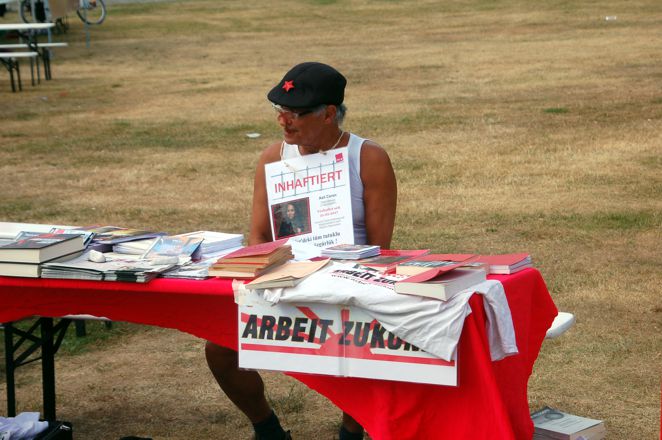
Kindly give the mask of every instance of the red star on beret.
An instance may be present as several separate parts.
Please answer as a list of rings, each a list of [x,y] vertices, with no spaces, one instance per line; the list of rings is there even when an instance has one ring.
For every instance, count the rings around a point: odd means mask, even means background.
[[[294,80],[289,80],[291,81],[285,81],[283,86],[281,87],[287,92],[289,92],[289,90],[294,88],[293,81]]]

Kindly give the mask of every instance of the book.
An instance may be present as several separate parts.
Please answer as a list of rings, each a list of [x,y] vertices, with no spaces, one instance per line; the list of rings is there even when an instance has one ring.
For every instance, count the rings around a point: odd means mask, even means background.
[[[415,275],[434,268],[449,266],[461,261],[465,261],[477,255],[474,254],[428,254],[402,262],[396,265],[395,272],[401,275]]]
[[[534,424],[534,439],[545,440],[600,440],[605,438],[606,434],[606,429],[603,421],[570,414],[548,407],[544,407],[530,415]]]
[[[35,278],[39,278],[41,275],[42,264],[34,263],[24,263],[4,262],[0,262],[0,276],[24,277]],[[49,261],[57,261],[61,259],[73,258],[81,253],[83,251],[79,251],[72,254],[63,256]]]
[[[512,274],[532,266],[532,261],[530,255],[526,253],[515,253],[511,254],[491,255],[481,255],[477,261],[489,264],[490,268],[489,274]]]
[[[380,255],[362,259],[356,261],[356,263],[372,268],[382,273],[389,273],[393,272],[398,264],[420,257],[429,253],[429,250],[388,250],[380,250]]]
[[[38,278],[41,272],[41,268],[40,264],[26,263],[22,263],[0,262],[0,276],[25,277],[34,278]]]
[[[244,270],[235,270],[231,268],[219,268],[212,266],[209,267],[207,272],[208,276],[215,277],[227,278],[248,279],[252,279],[258,277],[267,272],[271,268],[275,266],[273,265],[269,266],[263,267],[257,267],[252,270],[248,271]]]
[[[79,234],[43,234],[25,237],[0,246],[0,261],[4,262],[19,263],[41,263],[47,261],[85,249],[84,236]]]
[[[452,270],[443,272],[439,275],[433,278],[423,281],[409,281],[415,277],[410,277],[404,280],[395,282],[394,289],[396,293],[403,294],[422,296],[446,301],[450,299],[456,294],[486,280],[486,272],[482,270],[477,270],[457,268]]]
[[[283,287],[292,287],[296,285],[306,277],[322,268],[329,262],[328,258],[311,261],[290,262],[279,266],[272,270],[248,283],[246,287],[250,289],[263,289]]]
[[[339,244],[337,244],[323,249],[321,253],[322,256],[334,259],[349,260],[356,260],[378,255],[380,254],[380,246],[374,245]]]
[[[244,247],[222,257],[219,261],[252,262],[262,262],[270,260],[275,252],[283,249],[286,245],[288,239],[283,239],[279,240]],[[292,249],[288,244],[287,248]]]

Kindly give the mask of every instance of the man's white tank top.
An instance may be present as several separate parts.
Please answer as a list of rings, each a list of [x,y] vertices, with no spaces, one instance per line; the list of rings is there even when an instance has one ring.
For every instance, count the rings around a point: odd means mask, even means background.
[[[365,140],[349,132],[349,141],[348,145],[351,199],[354,237],[354,244],[367,244],[367,233],[365,223],[365,209],[363,199],[363,185],[360,175],[360,157],[362,145]],[[281,160],[283,160],[302,156],[299,151],[299,146],[283,142],[281,153]]]

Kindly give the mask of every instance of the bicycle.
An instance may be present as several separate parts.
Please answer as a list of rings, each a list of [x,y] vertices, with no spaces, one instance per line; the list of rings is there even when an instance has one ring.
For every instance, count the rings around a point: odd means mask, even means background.
[[[78,9],[76,11],[79,18],[85,23],[89,25],[99,25],[105,20],[107,12],[104,0],[80,0]],[[47,18],[43,0],[20,0],[19,15],[23,22],[27,23],[34,22],[45,22]],[[33,4],[34,6],[34,14],[33,11]]]

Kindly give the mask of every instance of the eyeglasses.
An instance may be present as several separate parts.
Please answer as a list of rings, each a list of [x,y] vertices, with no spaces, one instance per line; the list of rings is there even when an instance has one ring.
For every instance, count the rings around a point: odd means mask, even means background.
[[[322,110],[326,106],[319,106],[311,108],[303,109],[296,109],[296,110],[281,106],[277,104],[272,103],[272,106],[277,115],[282,116],[288,119],[295,120],[312,113]]]

